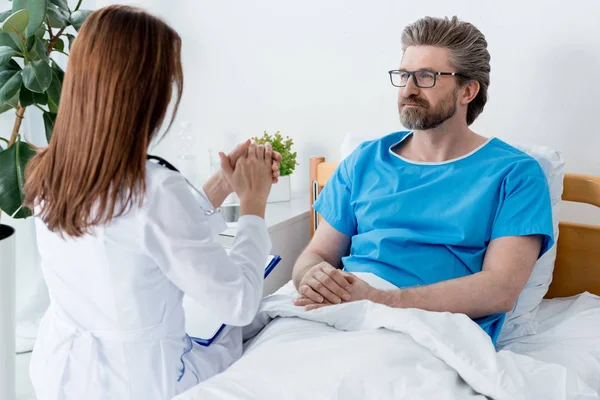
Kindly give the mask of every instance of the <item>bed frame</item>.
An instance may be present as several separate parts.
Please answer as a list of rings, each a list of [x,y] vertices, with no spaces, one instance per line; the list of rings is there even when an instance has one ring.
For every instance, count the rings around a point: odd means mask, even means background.
[[[560,233],[557,246],[557,255],[552,283],[545,298],[552,298],[573,296],[586,291],[600,296],[600,226],[568,222],[559,222],[559,229]],[[576,174],[565,174],[562,200],[593,205],[600,208],[600,177]],[[311,231],[313,235],[321,218],[312,208],[313,203],[320,192],[337,167],[339,163],[326,162],[324,157],[311,157],[310,162],[310,192],[311,214]]]

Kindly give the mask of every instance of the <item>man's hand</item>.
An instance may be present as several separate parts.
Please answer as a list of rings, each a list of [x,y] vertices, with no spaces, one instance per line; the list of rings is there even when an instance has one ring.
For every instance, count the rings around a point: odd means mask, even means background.
[[[351,295],[348,291],[348,288],[352,282],[352,276],[337,269],[327,262],[321,262],[308,270],[302,278],[298,286],[298,291],[304,298],[309,299],[316,304],[326,303],[327,304],[337,304],[351,299]]]
[[[344,302],[350,302],[364,300],[372,300],[373,302],[378,290],[371,286],[367,283],[354,275],[343,271],[339,271],[342,276],[349,284],[345,289],[350,295],[349,299],[344,298]],[[321,302],[317,302],[305,295],[302,295],[295,300],[294,301],[294,305],[299,306],[304,306],[307,311],[339,303],[327,301]]]

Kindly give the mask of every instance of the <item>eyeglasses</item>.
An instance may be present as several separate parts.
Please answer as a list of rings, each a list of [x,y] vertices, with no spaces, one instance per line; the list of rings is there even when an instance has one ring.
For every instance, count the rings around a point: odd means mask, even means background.
[[[458,76],[467,77],[463,74],[458,72],[435,72],[427,70],[410,71],[404,70],[391,70],[389,72],[391,84],[396,87],[405,87],[407,84],[410,77],[413,76],[413,81],[418,88],[430,88],[435,86],[437,76]]]

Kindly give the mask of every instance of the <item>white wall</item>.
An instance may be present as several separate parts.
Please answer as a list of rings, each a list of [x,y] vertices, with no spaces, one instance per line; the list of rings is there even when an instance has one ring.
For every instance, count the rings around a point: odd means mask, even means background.
[[[530,142],[556,147],[564,152],[569,171],[600,174],[600,135],[596,134],[598,101],[596,92],[600,79],[596,72],[600,67],[600,27],[597,23],[600,5],[592,1],[459,1],[433,0],[428,2],[313,0],[298,2],[275,0],[259,0],[248,2],[229,0],[213,1],[181,0],[170,4],[164,15],[183,36],[186,88],[179,120],[191,121],[202,138],[198,148],[223,145],[230,137],[238,139],[267,130],[280,130],[296,139],[302,164],[294,182],[297,189],[307,181],[306,157],[316,154],[337,158],[338,143],[346,132],[381,135],[399,128],[396,104],[396,89],[389,84],[387,70],[398,66],[400,59],[400,34],[405,25],[424,15],[446,16],[455,14],[479,27],[487,37],[492,58],[492,79],[489,104],[474,127],[479,133],[511,141]]]

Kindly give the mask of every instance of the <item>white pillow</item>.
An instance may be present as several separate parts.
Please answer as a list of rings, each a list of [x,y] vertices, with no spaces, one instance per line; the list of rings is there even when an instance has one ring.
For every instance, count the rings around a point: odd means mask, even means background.
[[[559,212],[563,188],[564,172],[564,160],[562,154],[558,151],[542,146],[517,144],[513,144],[514,147],[526,153],[535,159],[540,165],[548,181],[551,200],[555,244],[538,260],[526,285],[518,299],[514,310],[506,316],[505,323],[498,339],[498,345],[502,346],[504,342],[520,337],[536,333],[537,328],[535,316],[540,303],[547,292],[552,279],[554,265],[556,258],[556,245],[559,233]]]
[[[552,205],[552,212],[555,240],[554,246],[539,259],[535,265],[530,278],[521,294],[513,311],[507,314],[506,319],[498,340],[498,345],[502,346],[504,342],[535,333],[537,328],[535,317],[540,303],[547,292],[551,282],[556,256],[556,244],[558,237],[559,210],[563,188],[564,168],[564,160],[561,152],[542,146],[513,144],[514,147],[526,153],[538,161],[548,181]],[[362,142],[376,138],[360,137],[356,135],[346,134],[340,148],[342,160],[351,154]]]

